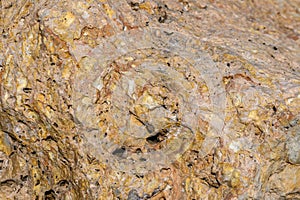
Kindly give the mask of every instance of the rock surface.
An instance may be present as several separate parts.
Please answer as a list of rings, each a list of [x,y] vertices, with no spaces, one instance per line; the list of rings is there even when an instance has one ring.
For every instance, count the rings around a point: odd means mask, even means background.
[[[300,199],[300,4],[300,0],[231,0],[227,1],[207,0],[200,1],[192,0],[125,0],[49,1],[3,0],[1,4],[0,81],[1,108],[0,116],[0,199],[126,199],[130,200],[149,199],[189,199]]]

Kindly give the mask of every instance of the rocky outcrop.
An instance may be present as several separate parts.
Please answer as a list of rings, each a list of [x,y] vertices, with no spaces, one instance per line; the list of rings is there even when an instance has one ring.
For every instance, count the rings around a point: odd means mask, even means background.
[[[31,1],[2,1],[0,57],[1,70],[0,153],[0,199],[173,199],[300,199],[300,58],[299,1],[264,0],[260,1],[204,1],[172,0],[68,1]]]

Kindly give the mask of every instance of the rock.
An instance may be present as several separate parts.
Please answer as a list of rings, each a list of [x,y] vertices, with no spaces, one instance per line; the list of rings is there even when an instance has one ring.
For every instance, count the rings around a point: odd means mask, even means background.
[[[129,192],[127,200],[140,200],[141,199],[138,194],[136,190],[132,189],[134,190],[132,190]]]
[[[287,149],[288,159],[290,163],[295,164],[300,164],[300,128],[299,124],[295,124],[295,127],[290,129],[289,131],[287,143]]]
[[[258,1],[221,1],[169,0],[69,1],[32,1],[1,1],[0,45],[0,199],[185,199],[299,199],[300,141],[299,127],[300,99],[300,57],[299,0],[289,1],[262,0]]]
[[[270,177],[270,179],[267,184],[267,189],[271,196],[279,198],[285,197],[288,199],[296,199],[300,198],[299,191],[300,193],[299,183],[300,185],[300,171],[299,167],[291,165],[289,165],[284,168],[284,170]]]

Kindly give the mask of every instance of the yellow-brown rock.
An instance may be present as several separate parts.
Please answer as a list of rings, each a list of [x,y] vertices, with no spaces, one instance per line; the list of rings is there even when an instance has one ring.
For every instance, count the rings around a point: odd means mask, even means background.
[[[300,199],[300,0],[230,0],[226,1],[208,0],[123,0],[49,1],[1,0],[0,42],[0,199],[79,199],[175,200],[222,199]]]

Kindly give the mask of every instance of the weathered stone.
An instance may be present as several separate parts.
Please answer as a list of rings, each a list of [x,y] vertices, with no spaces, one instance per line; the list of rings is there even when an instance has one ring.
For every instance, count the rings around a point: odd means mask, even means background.
[[[300,153],[299,116],[300,110],[300,57],[299,0],[288,1],[278,0],[245,1],[183,0],[128,0],[48,1],[5,0],[1,2],[0,45],[0,199],[201,199],[300,199]]]
[[[300,164],[300,128],[299,123],[293,121],[299,121],[298,119],[291,121],[291,126],[292,126],[289,131],[287,143],[287,149],[288,159],[290,163],[295,164]]]

